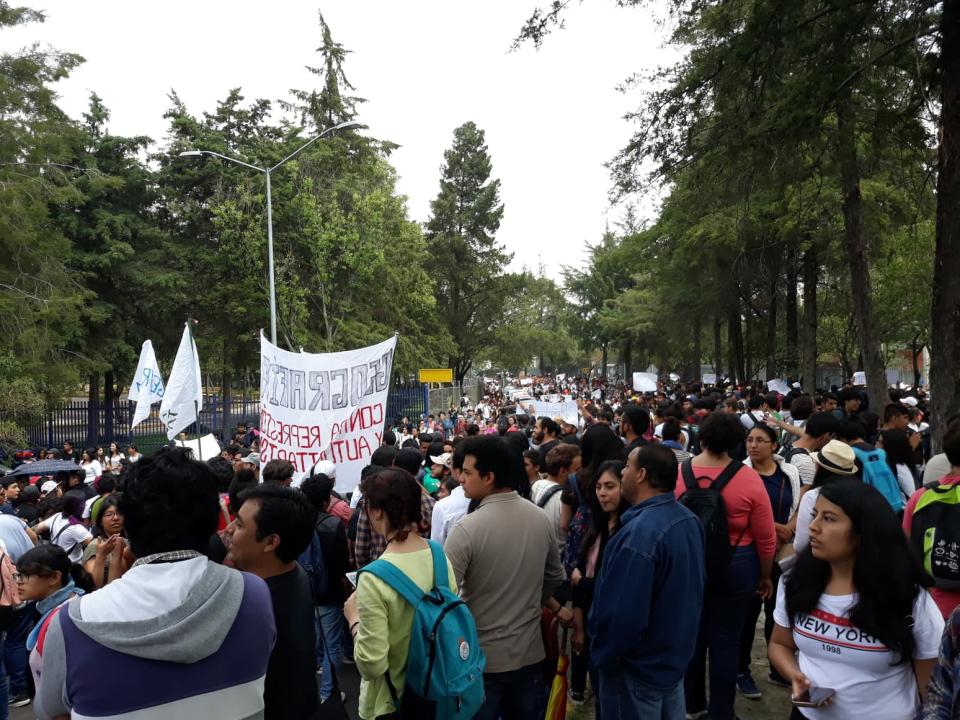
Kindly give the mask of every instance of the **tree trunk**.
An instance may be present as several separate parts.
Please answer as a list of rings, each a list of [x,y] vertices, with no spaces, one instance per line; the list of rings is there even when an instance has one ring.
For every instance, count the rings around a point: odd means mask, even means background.
[[[632,339],[628,337],[624,340],[623,352],[624,374],[625,378],[632,378]]]
[[[85,446],[89,448],[97,445],[99,432],[99,408],[100,402],[99,377],[99,373],[91,373],[89,377],[89,385],[87,415],[87,429]]]
[[[114,405],[115,392],[114,385],[114,374],[112,369],[105,372],[103,389],[105,426],[104,433],[104,442],[108,443],[115,440],[115,428]]]
[[[817,381],[817,327],[818,323],[817,310],[817,283],[819,271],[816,246],[811,244],[804,252],[802,270],[803,292],[803,320],[801,342],[803,350],[803,356],[801,373],[803,380],[803,389],[811,395],[815,394]]]
[[[223,405],[222,414],[222,427],[221,436],[225,444],[229,444],[232,434],[233,429],[232,424],[232,372],[229,367],[225,364],[223,370],[222,393],[221,391]]]
[[[736,382],[742,382],[746,380],[746,376],[743,337],[739,305],[739,301],[735,298],[731,303],[728,313],[728,333],[731,374]]]
[[[960,0],[944,0],[941,18],[941,36],[940,75],[942,90],[938,168],[936,240],[934,266],[930,356],[930,381],[934,445],[939,450],[948,417],[960,408],[960,285],[957,279],[960,274]]]
[[[701,383],[701,366],[702,348],[701,344],[702,322],[699,313],[695,318],[693,324],[693,331],[692,372],[687,376],[695,383]]]
[[[604,380],[608,377],[607,373],[608,361],[608,344],[605,342],[602,346],[602,369],[601,376]]]
[[[769,304],[765,342],[766,348],[766,379],[769,380],[778,377],[777,357],[776,353],[777,347],[776,341],[777,331],[777,296],[778,292],[777,281],[780,267],[772,276],[769,287]]]
[[[798,282],[797,249],[795,245],[791,244],[787,247],[786,258],[786,279],[787,283],[785,291],[785,372],[791,381],[799,375],[798,358]]]
[[[923,345],[919,343],[919,339],[915,336],[912,341],[911,346],[911,357],[913,374],[914,378],[913,383],[914,388],[917,388],[921,382],[921,374],[919,366],[919,358],[923,350]]]
[[[868,250],[863,224],[863,210],[855,132],[850,91],[845,89],[837,103],[838,147],[841,175],[842,204],[844,217],[844,249],[848,260],[855,317],[860,330],[860,348],[863,358],[871,410],[882,410],[887,396],[885,371],[875,322]]]
[[[714,315],[713,362],[713,368],[718,385],[722,372],[721,368],[722,360],[722,328],[721,315],[718,313]]]

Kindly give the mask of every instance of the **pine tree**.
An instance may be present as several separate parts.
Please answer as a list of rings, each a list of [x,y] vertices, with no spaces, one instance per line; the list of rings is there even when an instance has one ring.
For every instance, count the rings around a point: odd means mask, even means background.
[[[453,338],[456,348],[449,361],[458,383],[462,382],[480,350],[493,342],[503,282],[508,282],[502,272],[513,257],[494,239],[504,212],[499,195],[500,180],[491,178],[492,165],[483,132],[471,121],[455,129],[453,146],[445,152],[438,196],[431,203],[432,215],[426,227],[430,253],[427,269],[436,283],[436,302],[443,324]]]

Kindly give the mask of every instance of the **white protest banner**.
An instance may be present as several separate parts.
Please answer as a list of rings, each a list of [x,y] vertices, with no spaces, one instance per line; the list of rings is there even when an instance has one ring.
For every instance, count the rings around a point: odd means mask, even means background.
[[[633,372],[633,390],[639,392],[656,392],[658,388],[657,385],[657,375],[651,372]]]
[[[525,406],[528,408],[533,407],[533,414],[537,417],[544,417],[555,418],[559,417],[573,425],[578,425],[579,415],[577,404],[575,401],[562,401],[556,402],[534,401]]]
[[[704,374],[702,377],[703,383],[707,385],[715,385],[717,381],[717,377],[716,374]]]
[[[172,440],[181,430],[198,420],[199,411],[202,407],[202,388],[198,355],[188,322],[185,327],[170,376],[168,380],[159,412],[160,418],[166,427],[168,440]]]
[[[137,403],[134,415],[131,421],[131,430],[148,417],[153,403],[162,401],[164,396],[164,384],[150,339],[144,341],[137,369],[128,394],[128,399]]]
[[[766,382],[769,391],[777,393],[782,395],[786,395],[790,392],[790,388],[785,380],[781,379],[771,379]]]
[[[856,371],[858,372],[854,372],[852,380],[853,385],[860,386],[866,386],[867,382],[865,372],[861,371]]]
[[[261,384],[260,451],[262,465],[274,459],[285,459],[293,464],[298,480],[320,460],[328,460],[336,464],[336,489],[349,493],[358,486],[362,468],[369,464],[372,453],[381,445],[396,337],[376,345],[355,350],[321,354],[288,352],[273,345],[261,334]]]
[[[218,456],[221,452],[221,448],[216,438],[213,434],[209,434],[201,438],[190,440],[179,440],[175,441],[176,445],[192,450],[196,459],[203,458],[207,460]]]

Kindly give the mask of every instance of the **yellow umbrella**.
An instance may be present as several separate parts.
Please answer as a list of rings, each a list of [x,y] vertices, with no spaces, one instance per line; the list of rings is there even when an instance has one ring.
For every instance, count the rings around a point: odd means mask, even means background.
[[[567,652],[567,639],[568,631],[565,627],[562,634],[560,649],[556,672],[552,684],[545,716],[545,720],[565,720],[567,705],[567,693],[568,687],[567,672],[570,662]]]

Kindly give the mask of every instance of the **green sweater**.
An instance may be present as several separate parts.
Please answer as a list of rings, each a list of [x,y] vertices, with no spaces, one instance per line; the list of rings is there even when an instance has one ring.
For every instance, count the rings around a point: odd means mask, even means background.
[[[370,574],[360,573],[357,589],[357,602],[360,620],[354,648],[354,658],[362,679],[360,690],[359,715],[364,720],[370,720],[395,711],[384,676],[388,668],[393,685],[401,695],[404,687],[408,651],[412,629],[414,609],[386,583]],[[385,553],[380,559],[390,562],[404,573],[426,593],[433,587],[433,562],[431,552],[428,548],[410,553]],[[448,576],[452,592],[458,592],[453,570],[448,560]]]

